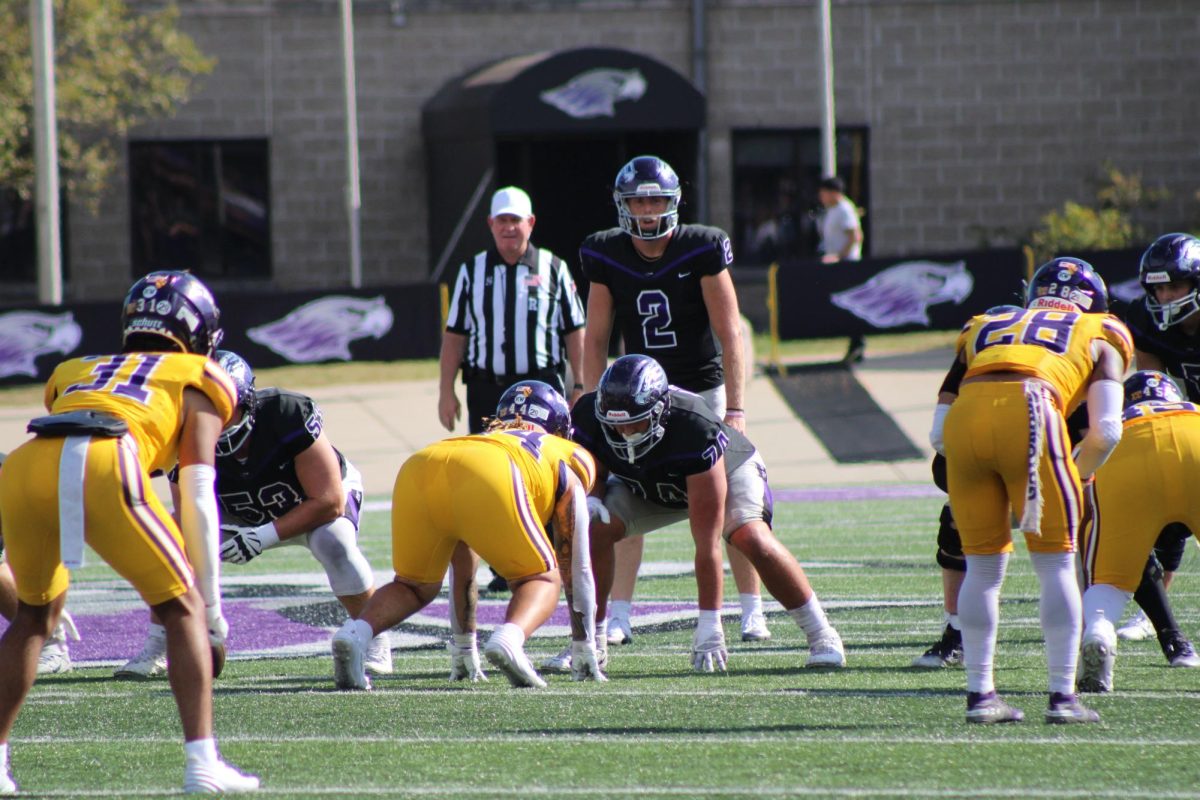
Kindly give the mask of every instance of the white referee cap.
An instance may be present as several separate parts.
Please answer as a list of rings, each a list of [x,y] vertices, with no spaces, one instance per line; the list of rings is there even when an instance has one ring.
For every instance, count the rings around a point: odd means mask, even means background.
[[[510,186],[497,190],[492,198],[490,216],[495,217],[506,214],[526,218],[533,216],[531,201],[527,193],[518,187]]]

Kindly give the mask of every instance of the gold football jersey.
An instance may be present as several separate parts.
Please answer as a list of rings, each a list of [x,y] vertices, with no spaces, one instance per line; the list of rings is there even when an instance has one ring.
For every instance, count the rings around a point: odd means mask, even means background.
[[[1053,385],[1065,406],[1064,413],[1069,414],[1085,400],[1087,381],[1093,369],[1092,343],[1096,340],[1108,342],[1116,348],[1127,367],[1133,356],[1132,336],[1122,321],[1109,314],[1093,314],[1047,309],[1022,309],[996,314],[974,316],[964,327],[957,340],[957,351],[963,353],[967,365],[966,378],[992,372],[1013,372],[1042,379]]]
[[[217,363],[202,355],[168,352],[132,352],[124,354],[80,357],[63,362],[55,370],[45,387],[44,403],[53,414],[81,409],[105,412],[125,420],[138,447],[138,460],[147,471],[171,468],[176,460],[184,390],[190,387],[203,392],[213,403],[224,425],[231,419],[236,403],[236,387]]]
[[[504,449],[518,466],[523,477],[534,509],[543,523],[549,520],[560,489],[558,475],[561,466],[575,473],[583,485],[585,491],[590,491],[596,479],[596,467],[592,454],[570,440],[546,433],[525,430],[511,429],[482,434],[467,438],[483,441]]]

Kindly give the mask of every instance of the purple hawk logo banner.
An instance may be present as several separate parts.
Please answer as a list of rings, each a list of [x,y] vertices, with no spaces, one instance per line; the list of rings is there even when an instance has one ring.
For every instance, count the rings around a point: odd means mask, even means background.
[[[911,324],[930,325],[928,307],[949,301],[959,305],[971,294],[975,281],[962,260],[949,265],[926,261],[911,261],[897,264],[877,274],[861,285],[831,295],[832,303],[879,328],[888,328]]]
[[[268,348],[292,362],[309,363],[335,359],[349,361],[352,357],[348,347],[351,341],[368,337],[380,339],[392,329],[394,320],[393,312],[381,296],[370,299],[333,295],[309,302],[293,310],[282,319],[249,329],[246,335],[253,341]]]
[[[17,311],[0,314],[0,378],[16,375],[36,377],[38,373],[34,360],[39,356],[50,353],[69,354],[79,346],[82,338],[82,328],[76,323],[72,313],[50,314],[32,311]]]
[[[638,69],[622,70],[607,68],[597,68],[580,73],[561,86],[541,92],[539,96],[542,101],[577,119],[586,119],[604,116],[611,117],[615,115],[615,103],[622,101],[637,101],[646,93],[647,81]]]

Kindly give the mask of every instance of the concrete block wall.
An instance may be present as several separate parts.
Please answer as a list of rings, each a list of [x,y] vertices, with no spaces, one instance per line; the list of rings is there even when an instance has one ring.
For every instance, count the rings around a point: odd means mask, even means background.
[[[1200,124],[1200,50],[1194,47],[1200,25],[1191,0],[834,0],[832,13],[838,122],[869,127],[872,249],[878,255],[973,247],[982,240],[981,229],[1029,229],[1042,214],[1070,199],[1090,202],[1099,167],[1106,160],[1174,193],[1147,223],[1155,232],[1200,222],[1193,194],[1200,185],[1200,153],[1194,134]],[[419,109],[445,82],[486,61],[519,53],[587,46],[623,47],[645,53],[691,76],[691,0],[403,0],[403,25],[395,24],[393,3],[357,0],[355,10],[361,171],[364,281],[368,284],[422,279],[428,272],[426,184]],[[295,288],[344,286],[348,278],[340,24],[335,0],[197,0],[181,3],[184,28],[219,65],[175,118],[140,127],[133,138],[268,138],[271,143],[273,286]],[[819,124],[816,12],[813,0],[708,0],[709,221],[729,228],[732,221],[732,130],[758,128],[816,128]],[[95,217],[71,208],[71,297],[120,296],[129,275],[128,184],[121,174]]]

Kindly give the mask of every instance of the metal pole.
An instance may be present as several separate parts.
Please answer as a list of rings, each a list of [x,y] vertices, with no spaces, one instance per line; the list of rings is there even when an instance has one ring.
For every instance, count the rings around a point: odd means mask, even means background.
[[[706,34],[706,17],[705,0],[693,0],[692,9],[692,64],[693,82],[701,94],[705,96],[707,108],[706,87],[707,55]],[[696,195],[697,223],[709,224],[708,203],[708,137],[706,122],[698,133],[697,144],[698,148],[696,170]]]
[[[343,67],[345,106],[346,151],[347,173],[346,197],[347,215],[350,237],[350,283],[353,288],[360,288],[362,284],[361,235],[361,200],[358,143],[354,38],[352,0],[341,0]]]
[[[52,0],[30,0],[34,78],[35,210],[36,214],[39,304],[48,305],[61,305],[63,300],[60,205],[56,116],[53,9]]]
[[[819,41],[818,53],[819,61],[818,68],[820,80],[822,106],[821,129],[821,143],[822,177],[837,175],[837,161],[835,131],[835,112],[833,66],[830,0],[816,0]]]

